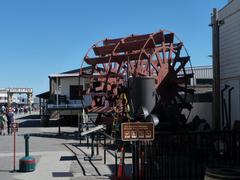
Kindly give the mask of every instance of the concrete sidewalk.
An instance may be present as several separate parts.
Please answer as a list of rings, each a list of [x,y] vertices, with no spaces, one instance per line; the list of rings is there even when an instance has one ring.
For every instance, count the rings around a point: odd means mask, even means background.
[[[80,145],[79,143],[75,144],[66,144],[66,145],[73,153],[77,158],[79,166],[81,167],[81,170],[77,173],[73,175],[77,178],[74,179],[80,179],[89,177],[89,178],[93,176],[96,179],[114,179],[117,169],[115,162],[115,151],[110,149],[109,148],[106,152],[106,162],[104,165],[104,147],[100,146],[99,149],[99,154],[102,158],[102,160],[98,160],[94,161],[95,160],[90,161],[83,159],[87,156],[91,156],[91,147],[86,146],[86,141],[85,141]],[[130,176],[132,172],[132,170],[131,163],[132,165],[131,153],[126,153],[125,151],[125,162],[124,171],[125,175]],[[118,167],[120,156],[120,152],[117,152],[117,158],[118,156],[117,165]],[[95,151],[95,156],[96,154],[96,147],[94,147]]]
[[[63,156],[70,156],[71,154],[70,152],[66,151],[55,151],[53,152],[45,152],[31,153],[31,154],[36,156],[37,154],[41,156],[40,157],[37,164],[36,169],[34,172],[24,173],[17,173],[14,177],[14,179],[19,180],[37,180],[39,179],[44,180],[44,179],[48,180],[52,180],[63,179],[63,178],[60,177],[58,178],[54,177],[54,173],[56,174],[60,172],[63,176],[65,171],[65,173],[68,173],[70,168],[71,162],[66,162],[60,161],[60,158]],[[67,177],[63,177],[67,180],[67,179],[71,180],[71,176]]]
[[[16,121],[21,124],[16,139],[17,144],[16,155],[16,169],[18,170],[19,159],[24,156],[24,134],[30,134],[30,155],[36,158],[37,162],[35,171],[26,173],[18,172],[11,172],[13,168],[13,136],[0,136],[0,180],[58,180],[99,179],[111,179],[115,173],[115,166],[114,151],[109,150],[110,153],[106,153],[107,157],[107,161],[105,165],[103,159],[100,161],[85,161],[84,158],[87,154],[91,154],[91,147],[80,146],[77,136],[77,128],[73,127],[61,127],[62,135],[58,136],[58,127],[53,127],[45,128],[38,126],[39,122],[39,119],[25,119],[23,118]],[[129,165],[131,161],[129,158],[126,162],[126,168],[128,172],[132,172]],[[103,156],[104,151],[103,147],[99,147],[99,155]],[[84,140],[83,144],[87,142]],[[126,156],[130,156],[128,153]]]

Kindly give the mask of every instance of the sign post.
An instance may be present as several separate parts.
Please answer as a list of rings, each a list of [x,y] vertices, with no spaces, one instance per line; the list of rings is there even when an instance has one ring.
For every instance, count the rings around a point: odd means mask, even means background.
[[[84,131],[80,133],[81,137],[85,136],[89,134],[91,134],[92,138],[90,139],[92,139],[91,150],[91,154],[86,156],[85,158],[84,156],[84,160],[87,161],[91,160],[94,161],[98,160],[102,160],[102,157],[98,154],[98,150],[97,151],[97,155],[94,155],[94,141],[95,133],[96,135],[98,131],[105,128],[104,127],[103,125],[99,125],[95,127],[90,129],[91,130]],[[98,145],[97,148],[98,149]],[[97,140],[98,142],[98,139]]]
[[[13,170],[15,173],[16,168],[15,170],[15,166],[16,162],[15,163],[16,159],[16,133],[14,130],[13,134],[14,132],[14,158],[13,162],[14,160],[13,165]]]
[[[132,145],[132,153],[133,173],[133,178],[134,180],[138,180],[139,178],[139,141],[153,141],[155,137],[154,124],[155,123],[149,122],[128,122],[126,123],[122,123],[121,126],[121,137],[122,141],[131,141]]]
[[[12,129],[14,141],[13,139],[13,170],[15,173],[16,169],[15,167],[16,161],[16,133],[18,130],[18,123],[14,122],[12,124],[11,130]]]

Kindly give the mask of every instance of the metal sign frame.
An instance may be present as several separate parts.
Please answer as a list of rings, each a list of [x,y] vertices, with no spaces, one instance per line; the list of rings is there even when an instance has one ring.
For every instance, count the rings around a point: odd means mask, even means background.
[[[121,137],[122,141],[153,141],[155,137],[155,131],[154,124],[151,122],[129,122],[125,123],[122,123],[121,126]]]
[[[19,124],[15,122],[11,124],[11,128],[13,132],[18,132],[18,130]]]
[[[10,93],[33,93],[33,89],[31,88],[7,88],[6,90]]]

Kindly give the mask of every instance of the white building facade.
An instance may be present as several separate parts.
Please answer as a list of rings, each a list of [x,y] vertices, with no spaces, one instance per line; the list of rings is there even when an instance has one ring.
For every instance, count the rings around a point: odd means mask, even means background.
[[[1,89],[0,92],[0,104],[2,105],[7,104],[7,91],[5,89]]]
[[[224,87],[228,87],[224,92],[222,97],[221,95],[221,100],[225,99],[226,105],[225,104],[227,114],[231,113],[231,128],[233,125],[235,120],[240,120],[240,109],[239,111],[240,105],[240,0],[233,0],[228,2],[228,4],[220,10],[218,11],[219,29],[219,45],[220,67],[220,90],[223,90]],[[232,87],[234,88],[231,93],[231,99],[227,98],[229,97],[228,92]],[[223,107],[221,107],[221,115],[223,112]],[[229,99],[231,104],[229,106]],[[229,108],[231,105],[231,111]]]
[[[192,107],[193,105],[193,107],[190,114],[185,109],[183,112],[190,122],[195,116],[199,116],[201,119],[205,119],[211,126],[212,122],[212,93],[213,73],[212,66],[210,65],[208,66],[200,66],[192,67],[192,69],[188,68],[186,70],[187,74],[190,74],[192,71],[194,75],[193,77],[190,81],[189,83],[195,91],[194,96]]]
[[[57,110],[59,115],[68,116],[74,116],[78,115],[79,111],[83,106],[83,101],[80,100],[79,92],[81,91],[85,91],[87,87],[88,82],[87,78],[80,77],[79,74],[79,69],[68,71],[66,72],[49,75],[49,97],[48,97],[46,105],[47,109],[46,113],[51,116],[50,117],[50,118],[54,118],[53,114],[57,114],[55,113]],[[83,68],[85,71],[89,69],[87,68]]]
[[[26,92],[16,92],[16,94],[13,94],[13,95],[11,99],[11,103],[14,103],[20,105],[27,105],[28,103],[28,98],[26,97],[19,96],[19,94],[23,94]],[[12,89],[10,88],[3,88],[1,89],[0,90],[0,105],[7,105],[8,101],[8,95],[9,89]],[[12,88],[15,89],[31,89],[29,88]],[[31,103],[33,102],[31,99]]]

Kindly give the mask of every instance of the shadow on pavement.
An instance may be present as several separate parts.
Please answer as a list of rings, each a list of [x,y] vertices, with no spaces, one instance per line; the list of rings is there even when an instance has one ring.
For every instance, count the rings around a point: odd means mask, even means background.
[[[3,169],[5,170],[0,170],[0,174],[2,172],[11,172],[13,170],[9,170]]]
[[[132,171],[132,165],[130,164],[124,164],[124,173],[125,177],[131,177]],[[116,173],[116,168],[115,164],[109,164],[107,165],[112,173],[113,177]]]
[[[19,127],[23,128],[28,127],[26,128],[33,127],[45,127],[41,124],[41,120],[38,118],[33,118],[25,119],[27,118],[23,118],[21,119],[17,119],[16,123],[17,122],[19,121],[17,120],[27,120],[25,121],[19,122]],[[58,121],[50,121],[49,124],[50,125],[46,127],[58,127]],[[61,124],[61,127],[75,127],[73,126],[65,125]]]
[[[78,131],[67,132],[63,130],[61,130],[61,134],[58,134],[58,129],[56,128],[56,131],[52,132],[45,132],[33,133],[29,133],[30,136],[37,137],[50,138],[67,139],[77,140],[79,139],[79,135]],[[21,121],[19,123],[19,128],[38,128],[43,127],[40,120],[38,119],[32,119],[31,117],[31,120]],[[49,127],[57,127],[57,125],[56,123],[52,123]],[[23,136],[23,134],[19,134],[19,136]],[[69,127],[67,126],[61,126],[64,127]]]
[[[37,120],[30,120],[24,121],[19,123],[19,127],[23,128],[36,127],[42,127],[39,119],[35,119]]]
[[[50,138],[62,139],[71,140],[78,140],[79,138],[78,131],[73,131],[75,132],[61,132],[60,136],[58,133],[52,132],[35,133],[29,133],[30,136],[35,137]],[[20,136],[24,136],[24,134],[20,134],[22,135],[18,135]]]
[[[73,177],[73,173],[71,172],[52,172],[52,176],[55,177],[60,177],[58,178],[65,177]]]
[[[31,114],[33,115],[30,114],[22,117],[16,118],[21,120],[26,119],[40,119],[40,115],[36,114]],[[23,113],[23,115],[24,115],[24,114]]]

